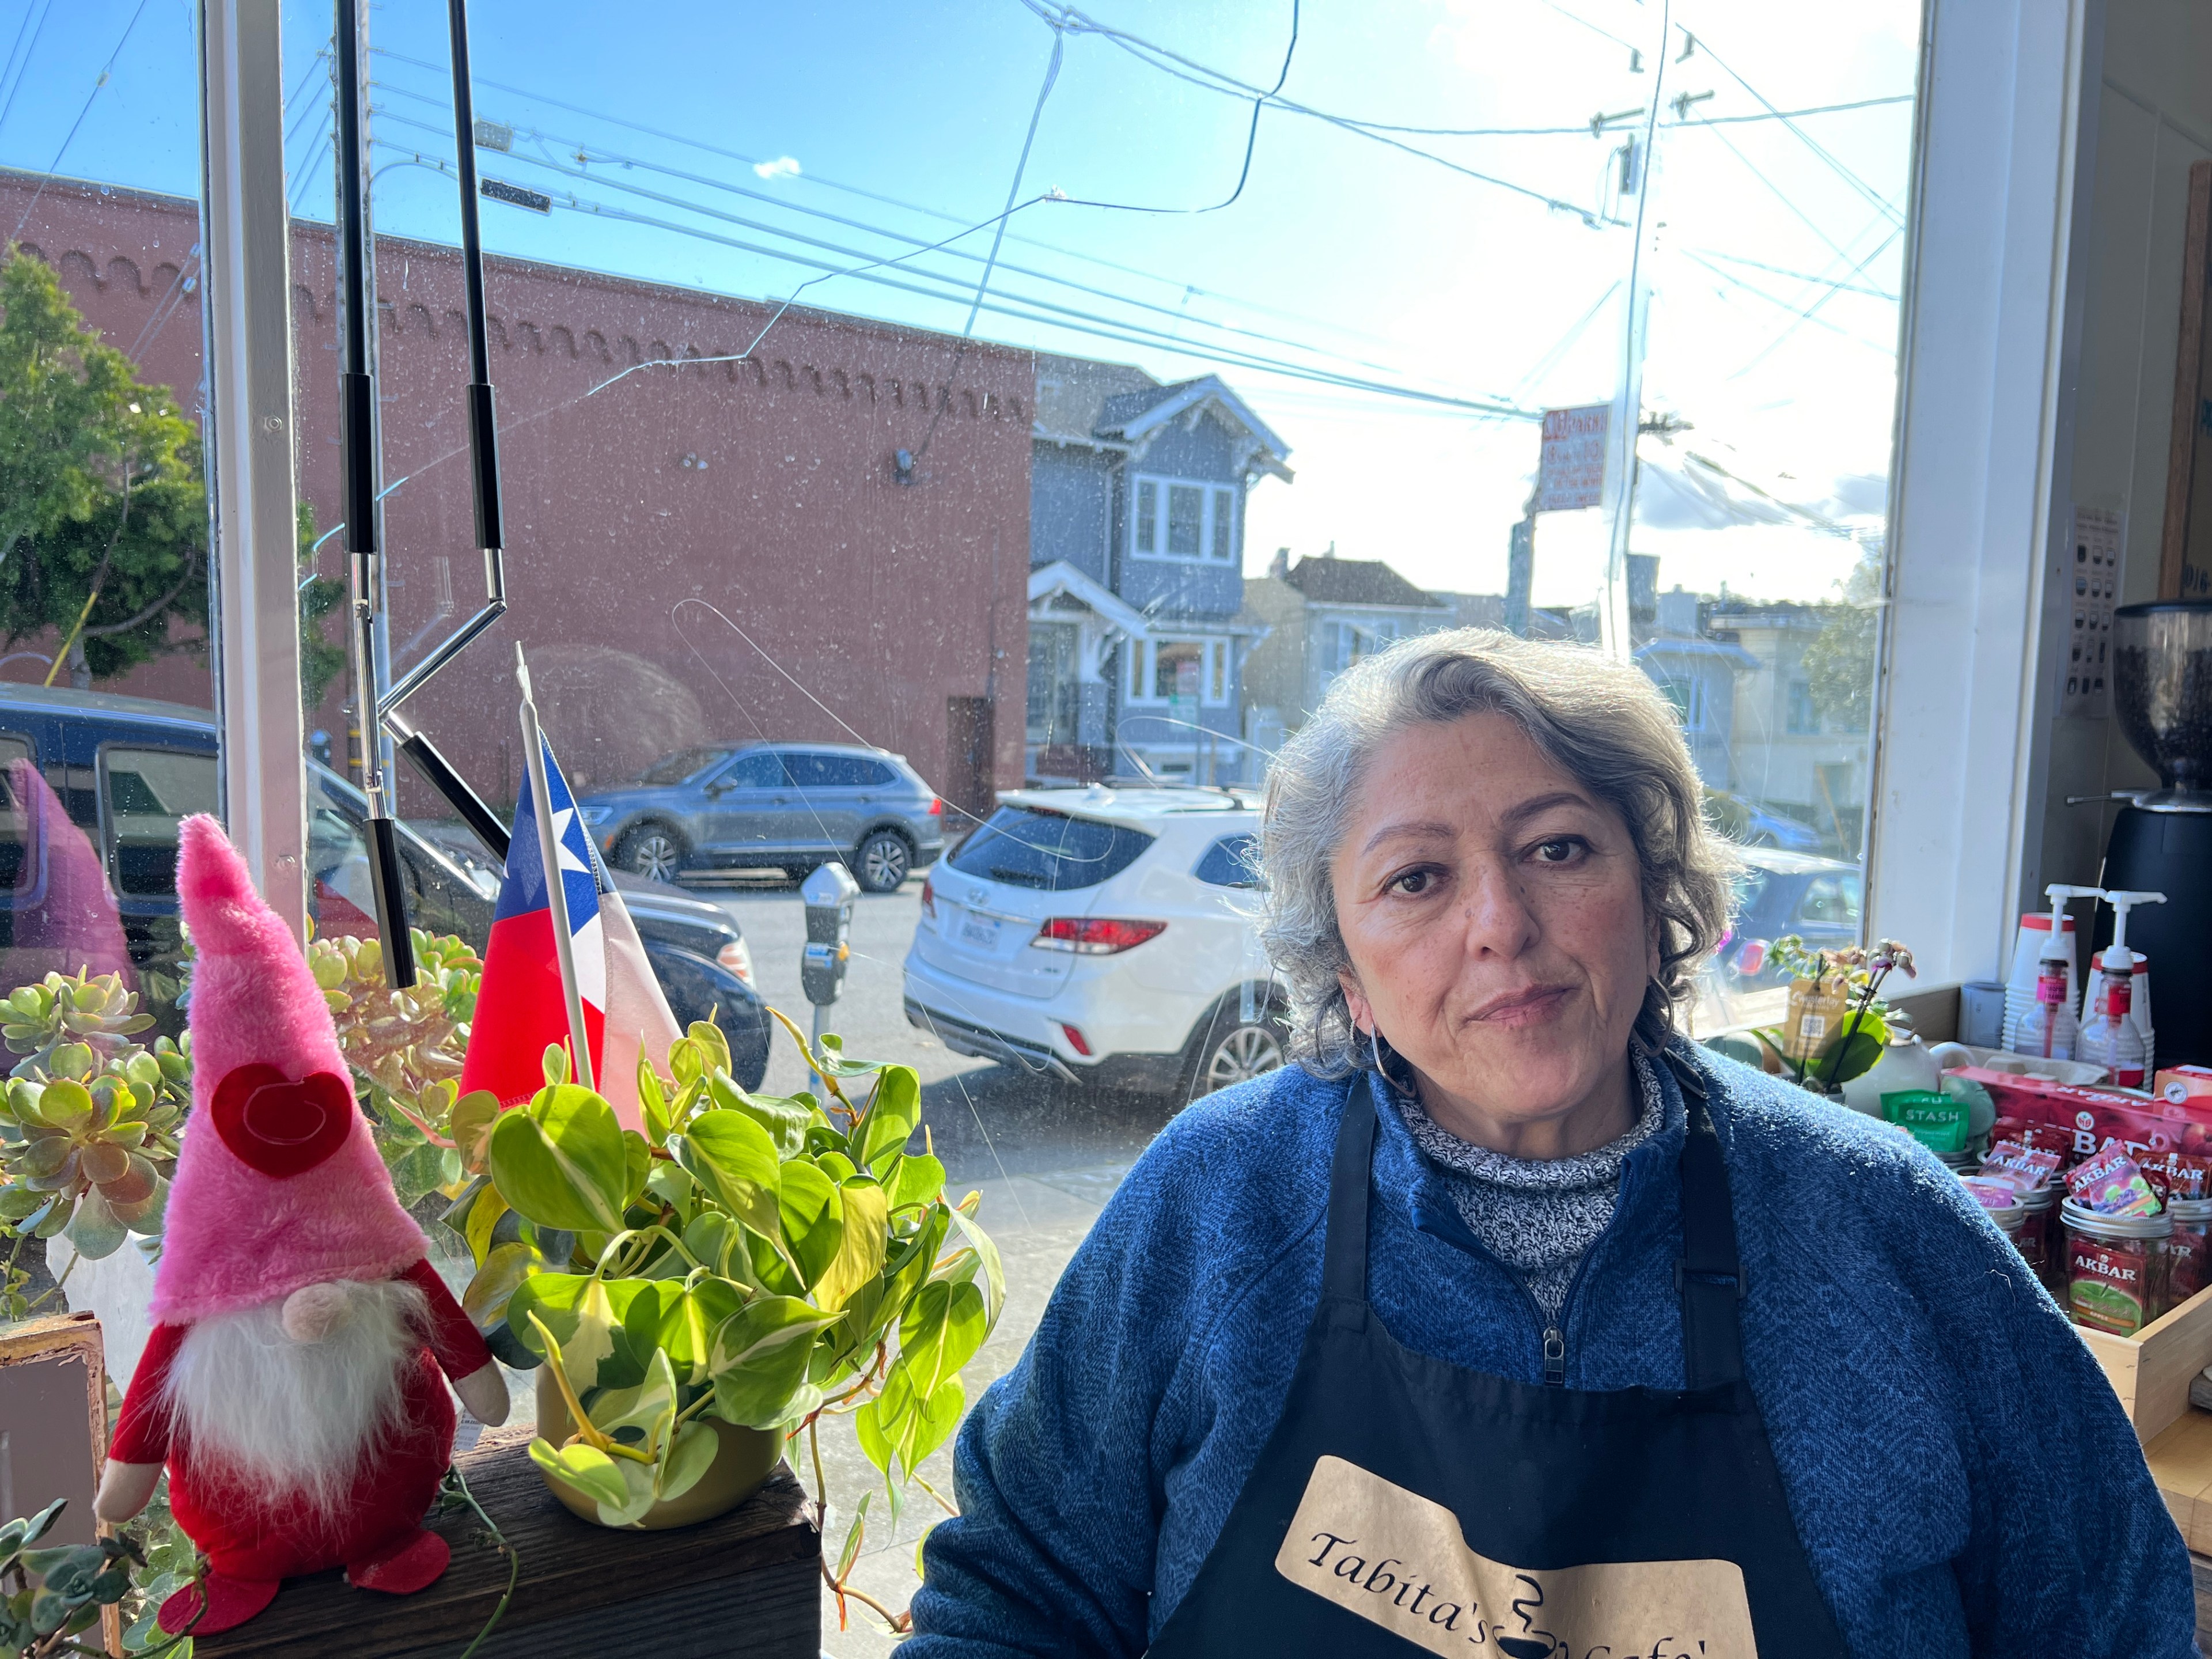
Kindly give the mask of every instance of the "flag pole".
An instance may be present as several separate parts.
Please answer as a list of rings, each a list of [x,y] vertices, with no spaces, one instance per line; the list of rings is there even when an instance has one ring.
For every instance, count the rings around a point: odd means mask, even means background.
[[[516,642],[516,678],[521,693],[520,718],[524,737],[528,781],[534,804],[542,866],[545,874],[557,962],[567,1008],[574,1077],[584,1088],[597,1091],[581,998],[574,965],[568,907],[559,861],[544,754],[529,672],[520,641]]]

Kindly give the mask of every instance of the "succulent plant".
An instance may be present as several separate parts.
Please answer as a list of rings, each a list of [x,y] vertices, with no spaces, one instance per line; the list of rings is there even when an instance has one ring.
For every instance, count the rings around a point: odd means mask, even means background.
[[[453,1146],[450,1120],[483,965],[465,940],[416,930],[412,934],[419,977],[413,990],[395,992],[386,982],[380,941],[347,937],[314,939],[308,949],[309,966],[331,1010],[340,1043],[377,1127],[376,1139],[404,1202],[411,1203],[432,1189],[457,1189],[463,1169]]]
[[[161,1037],[149,1048],[131,1040],[153,1022],[134,1012],[137,999],[115,975],[71,978],[51,973],[40,986],[20,988],[6,1000],[5,1039],[10,1049],[24,1054],[0,1096],[0,1229],[47,1239],[65,1231],[81,1255],[95,1259],[112,1254],[131,1232],[157,1235],[190,1086],[190,1048]]]
[[[138,995],[125,988],[118,975],[73,977],[49,972],[41,984],[18,987],[0,1006],[0,1036],[10,1052],[24,1056],[10,1074],[21,1079],[53,1069],[56,1051],[82,1044],[103,1060],[126,1056],[141,1049],[133,1037],[155,1025],[152,1016],[137,1012]]]

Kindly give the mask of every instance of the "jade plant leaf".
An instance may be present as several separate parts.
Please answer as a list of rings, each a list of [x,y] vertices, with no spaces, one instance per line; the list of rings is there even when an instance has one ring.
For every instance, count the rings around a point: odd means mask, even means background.
[[[573,1231],[611,1233],[619,1231],[629,1188],[628,1151],[612,1109],[603,1098],[580,1087],[564,1083],[542,1090],[527,1108],[504,1113],[489,1136],[489,1167],[494,1182],[513,1208],[538,1225]]]

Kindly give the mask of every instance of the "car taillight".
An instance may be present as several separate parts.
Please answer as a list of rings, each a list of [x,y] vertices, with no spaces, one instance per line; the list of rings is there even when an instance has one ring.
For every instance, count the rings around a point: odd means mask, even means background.
[[[1031,943],[1033,947],[1091,955],[1114,954],[1137,946],[1165,931],[1166,922],[1094,918],[1059,918],[1047,921]]]
[[[1769,943],[1763,939],[1753,939],[1745,943],[1736,958],[1736,967],[1740,973],[1747,975],[1756,975],[1761,971]]]
[[[1083,1033],[1075,1025],[1062,1023],[1061,1029],[1070,1045],[1079,1055],[1087,1057],[1091,1056],[1092,1051]]]
[[[934,920],[935,915],[933,885],[929,878],[926,875],[921,892],[921,907],[923,914]]]
[[[944,804],[941,798],[933,796],[927,811],[928,815],[941,817],[944,811]]]
[[[753,981],[753,964],[748,945],[740,939],[726,944],[718,951],[716,960],[723,967],[749,986]]]

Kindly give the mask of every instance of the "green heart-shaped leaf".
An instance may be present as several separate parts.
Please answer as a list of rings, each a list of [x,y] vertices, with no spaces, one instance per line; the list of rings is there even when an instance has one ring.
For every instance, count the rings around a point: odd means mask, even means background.
[[[859,1162],[872,1170],[902,1151],[921,1120],[919,1074],[910,1066],[890,1066],[883,1071],[862,1126]]]
[[[759,1297],[738,1310],[716,1328],[710,1358],[718,1415],[739,1426],[769,1429],[781,1422],[805,1378],[815,1334],[836,1319],[794,1297]]]
[[[680,1165],[730,1213],[763,1237],[775,1242],[780,1235],[777,1197],[782,1177],[774,1145],[765,1129],[745,1114],[721,1109],[709,1109],[693,1119],[684,1134],[672,1138],[671,1148]]]
[[[619,1231],[629,1188],[629,1160],[622,1129],[604,1098],[574,1085],[561,1085],[542,1091],[526,1108],[505,1112],[491,1131],[488,1162],[492,1180],[510,1206],[538,1225],[572,1231],[611,1233]]]
[[[532,1441],[528,1451],[533,1462],[548,1474],[568,1483],[591,1498],[602,1507],[623,1504],[629,1495],[627,1486],[612,1458],[588,1444],[577,1443],[556,1449],[546,1439],[539,1438]]]
[[[817,1285],[836,1257],[844,1231],[842,1204],[837,1187],[820,1168],[801,1158],[781,1166],[778,1200],[782,1237],[805,1283],[811,1289]]]

